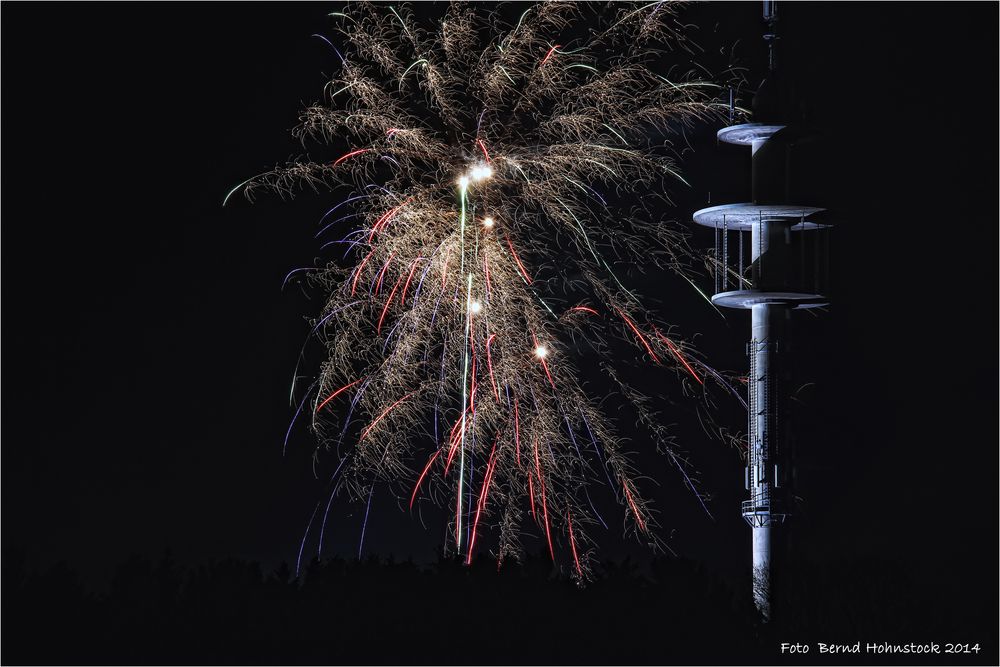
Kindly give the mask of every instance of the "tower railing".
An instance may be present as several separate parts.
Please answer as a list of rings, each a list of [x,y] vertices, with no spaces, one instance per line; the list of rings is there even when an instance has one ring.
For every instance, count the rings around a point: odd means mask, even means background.
[[[774,499],[768,499],[759,501],[751,500],[742,501],[741,506],[741,513],[747,523],[751,526],[763,526],[784,523],[788,515],[782,503],[778,502]]]
[[[789,228],[785,236],[787,245],[780,259],[769,260],[767,252],[753,253],[753,233],[743,222],[731,225],[724,219],[722,224],[715,228],[715,246],[706,259],[707,268],[712,275],[714,295],[737,291],[778,291],[803,294],[828,295],[830,288],[829,256],[832,239],[831,228],[802,220],[785,222]],[[754,254],[759,255],[756,261],[752,260]]]

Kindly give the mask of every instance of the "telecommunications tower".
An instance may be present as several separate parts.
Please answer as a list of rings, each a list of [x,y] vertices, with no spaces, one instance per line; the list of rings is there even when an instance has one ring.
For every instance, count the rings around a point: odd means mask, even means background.
[[[811,219],[824,209],[791,203],[795,147],[805,135],[791,123],[795,119],[790,96],[777,65],[777,3],[764,1],[764,18],[768,28],[764,37],[769,50],[768,74],[753,98],[753,122],[725,127],[718,132],[718,139],[724,143],[750,147],[752,167],[752,202],[721,205],[699,210],[693,214],[694,223],[715,228],[714,295],[711,301],[721,307],[751,310],[751,332],[749,344],[747,457],[744,482],[750,497],[742,503],[742,515],[752,530],[753,599],[765,618],[771,618],[776,571],[786,549],[785,534],[792,515],[793,442],[788,433],[785,404],[790,315],[793,311],[826,306],[828,227]]]

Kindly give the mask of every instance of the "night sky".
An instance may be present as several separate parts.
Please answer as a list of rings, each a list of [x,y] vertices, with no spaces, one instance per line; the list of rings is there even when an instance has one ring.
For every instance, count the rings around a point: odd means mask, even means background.
[[[305,429],[294,430],[285,457],[281,447],[290,418],[289,381],[319,295],[280,285],[288,270],[310,264],[316,255],[315,224],[336,195],[306,193],[289,203],[267,196],[220,205],[230,187],[303,150],[288,134],[304,104],[318,99],[337,58],[313,33],[331,35],[328,4],[136,4],[64,5],[5,3],[3,9],[3,316],[4,320],[3,547],[39,569],[65,559],[97,588],[130,553],[155,556],[168,547],[182,563],[196,564],[233,555],[273,565],[294,559],[307,519],[323,489],[311,474],[312,441]],[[800,178],[811,201],[834,211],[834,304],[818,317],[800,313],[796,321],[798,384],[813,382],[798,395],[799,488],[804,510],[796,536],[796,553],[813,560],[871,556],[914,572],[948,600],[996,594],[997,506],[997,21],[996,3],[782,3],[784,61],[825,140]],[[640,454],[643,472],[655,481],[664,535],[676,552],[736,578],[749,558],[749,532],[739,515],[743,472],[738,454],[705,436],[670,373],[649,377],[679,404],[661,406],[713,498],[707,518],[663,456]],[[713,234],[688,222],[698,207],[748,199],[750,151],[714,142],[715,126],[692,131],[685,169],[691,188],[675,190],[676,219],[693,230],[697,246],[710,247]],[[743,370],[749,316],[731,310],[724,321],[681,284],[663,276],[643,285],[660,310],[721,369]],[[759,2],[695,6],[689,15],[709,61],[731,48],[756,82],[764,70]],[[432,561],[440,548],[444,524],[409,516],[392,498],[375,496],[364,552]],[[357,550],[361,507],[342,505],[331,519],[329,553],[352,554]],[[645,549],[622,538],[618,522],[601,540],[607,557],[644,557]],[[744,428],[738,409],[725,403],[718,417],[732,429]]]

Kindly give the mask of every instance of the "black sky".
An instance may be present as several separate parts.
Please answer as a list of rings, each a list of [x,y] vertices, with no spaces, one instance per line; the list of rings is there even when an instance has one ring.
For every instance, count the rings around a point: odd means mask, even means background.
[[[288,383],[307,324],[320,305],[295,288],[280,290],[284,275],[315,257],[314,226],[333,194],[220,206],[231,186],[302,150],[287,136],[302,105],[318,98],[336,57],[313,33],[331,34],[327,4],[3,4],[3,20],[3,544],[38,566],[65,559],[98,583],[131,552],[155,554],[168,546],[186,563],[233,555],[274,563],[294,558],[308,516],[321,491],[310,470],[310,435],[296,430],[284,459],[280,450],[289,418]],[[994,597],[997,554],[997,5],[992,3],[783,3],[786,60],[809,103],[811,121],[827,138],[807,177],[814,199],[836,212],[835,304],[819,318],[799,317],[800,378],[817,383],[803,393],[800,476],[806,514],[799,538],[802,555],[816,559],[872,555],[934,576],[941,589],[986,581]],[[680,408],[678,431],[714,500],[712,522],[698,508],[662,458],[650,458],[648,474],[665,487],[662,522],[678,552],[726,571],[746,564],[749,534],[737,513],[743,481],[737,454],[707,440]],[[690,137],[698,151],[687,164],[691,190],[677,193],[679,221],[701,206],[746,198],[750,158],[738,148],[715,145],[711,126]],[[732,43],[743,63],[756,68],[762,55],[759,2],[705,5],[691,10],[700,43],[713,53]],[[658,295],[685,334],[701,333],[700,347],[721,368],[741,369],[747,316],[731,312],[728,325],[695,298]],[[442,532],[378,501],[366,544],[367,552],[432,559]],[[359,508],[343,507],[332,526],[331,549],[350,554],[358,546]],[[609,555],[639,553],[615,533],[604,539]],[[699,245],[711,245],[711,232],[695,229]],[[741,428],[739,413],[729,411],[730,427]]]

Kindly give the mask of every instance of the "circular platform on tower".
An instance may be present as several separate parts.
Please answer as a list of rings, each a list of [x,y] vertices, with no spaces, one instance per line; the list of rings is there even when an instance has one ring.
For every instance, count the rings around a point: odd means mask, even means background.
[[[717,132],[717,136],[718,140],[726,143],[738,145],[751,145],[756,140],[766,140],[786,127],[782,125],[775,125],[756,123],[739,124],[721,129]]]
[[[830,226],[805,220],[810,216],[827,210],[823,208],[785,204],[761,205],[750,203],[738,203],[715,206],[698,210],[693,215],[694,222],[701,225],[732,230],[747,231],[760,222],[777,220],[796,221],[791,227],[792,232],[826,228]]]
[[[807,309],[820,307],[828,305],[829,299],[822,295],[805,293],[747,290],[740,290],[716,293],[710,300],[716,305],[731,308],[748,309],[755,305],[774,304],[783,304],[795,309]]]

